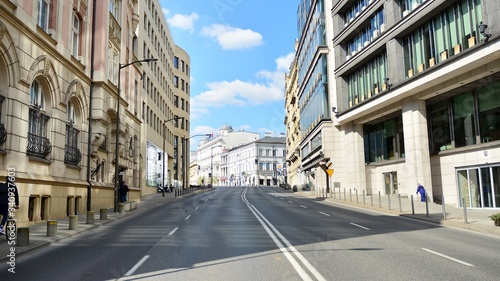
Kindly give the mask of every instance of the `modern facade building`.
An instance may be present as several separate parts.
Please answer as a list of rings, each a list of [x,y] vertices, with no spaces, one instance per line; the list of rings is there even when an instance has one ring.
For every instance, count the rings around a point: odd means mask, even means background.
[[[356,188],[372,193],[413,195],[419,182],[425,186],[432,200],[445,200],[446,204],[479,208],[500,208],[500,75],[500,26],[495,21],[500,15],[500,2],[483,0],[406,0],[372,1],[358,0],[354,1],[334,1],[327,19],[333,22],[333,51],[335,59],[335,71],[329,74],[329,81],[335,81],[335,88],[330,97],[337,114],[332,119],[340,137],[333,145],[332,162],[336,168],[334,178],[345,188]]]
[[[189,64],[188,56],[171,43],[170,49],[155,52],[157,62],[145,60],[154,56],[140,49],[144,44],[151,50],[154,45],[144,39],[140,47],[137,37],[143,32],[142,14],[146,13],[148,19],[153,17],[150,10],[141,12],[140,6],[147,1],[129,1],[107,0],[100,1],[80,0],[71,1],[25,0],[12,1],[0,0],[0,177],[13,173],[19,188],[21,208],[15,213],[19,225],[26,225],[44,220],[55,219],[102,208],[113,208],[115,200],[115,186],[118,181],[124,180],[130,188],[129,200],[139,200],[146,187],[144,170],[148,129],[144,128],[146,114],[145,109],[151,102],[152,93],[144,91],[142,77],[166,69],[170,71],[161,84],[173,83],[175,73],[186,81],[190,80],[175,70],[172,62],[169,67],[159,66],[162,62],[171,61],[175,55]],[[182,116],[189,121],[187,109],[177,109],[172,102],[176,94],[187,100],[186,94],[173,89],[165,106],[167,116]],[[169,154],[174,155],[174,136],[185,136],[182,126],[170,125]],[[160,131],[163,114],[155,119],[151,118],[147,124]],[[166,25],[160,12],[161,21]],[[186,121],[184,128],[190,124]]]
[[[333,148],[339,137],[338,130],[333,129],[331,105],[331,94],[334,89],[335,81],[328,78],[334,73],[332,45],[333,33],[331,29],[332,23],[326,15],[331,9],[332,1],[325,1],[321,0],[311,1],[304,0],[300,2],[298,9],[298,38],[296,50],[297,92],[296,96],[298,111],[293,107],[288,108],[292,114],[289,118],[293,119],[294,114],[300,113],[299,123],[300,133],[300,168],[295,169],[296,172],[288,175],[300,178],[300,186],[307,189],[313,189],[317,186],[325,187],[328,182],[325,173],[321,169],[321,163],[329,161],[333,156]],[[297,149],[291,141],[287,149],[290,156],[289,160],[293,162],[294,153]],[[291,79],[289,83],[295,83]],[[288,129],[292,130],[294,125]]]
[[[145,95],[141,105],[143,113],[140,117],[143,122],[144,145],[147,149],[145,156],[144,169],[145,175],[143,185],[143,194],[156,192],[157,185],[173,185],[177,187],[184,186],[187,179],[187,164],[189,160],[188,150],[184,140],[188,138],[190,123],[189,114],[190,92],[190,58],[184,50],[175,44],[158,0],[139,1],[139,15],[141,24],[137,33],[137,44],[143,57],[148,58],[153,57],[159,60],[154,63],[150,63],[148,67],[143,67],[141,86]]]

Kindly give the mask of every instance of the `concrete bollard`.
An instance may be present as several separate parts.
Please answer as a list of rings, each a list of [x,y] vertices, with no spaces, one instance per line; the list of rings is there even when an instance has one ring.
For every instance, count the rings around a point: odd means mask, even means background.
[[[17,229],[17,237],[16,246],[21,246],[21,247],[25,246],[29,246],[29,227],[20,227],[18,228]]]
[[[78,216],[76,215],[70,215],[69,218],[69,230],[77,230],[78,228]]]
[[[103,208],[101,209],[100,210],[100,220],[107,220],[107,209]]]
[[[47,223],[47,236],[52,237],[57,235],[57,220],[48,220]]]
[[[86,224],[94,224],[94,211],[87,211]]]
[[[119,203],[119,213],[124,213],[125,209],[125,204],[123,203]]]
[[[138,202],[134,201],[129,202],[131,203],[131,210],[136,210],[137,208],[137,203]]]

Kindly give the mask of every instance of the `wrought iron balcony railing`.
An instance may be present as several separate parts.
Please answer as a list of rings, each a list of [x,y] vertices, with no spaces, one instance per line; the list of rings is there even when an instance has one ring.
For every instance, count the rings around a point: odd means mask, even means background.
[[[4,124],[0,124],[0,145],[4,143],[5,143],[5,142],[7,138],[7,132],[5,128]]]
[[[49,139],[44,137],[39,136],[31,133],[28,133],[28,139],[27,154],[33,156],[44,158],[48,155],[49,155],[52,149],[52,146]]]
[[[65,160],[64,158],[65,163],[74,165],[78,165],[80,162],[82,157],[81,153],[79,149],[75,147],[73,147],[66,145],[65,148]]]

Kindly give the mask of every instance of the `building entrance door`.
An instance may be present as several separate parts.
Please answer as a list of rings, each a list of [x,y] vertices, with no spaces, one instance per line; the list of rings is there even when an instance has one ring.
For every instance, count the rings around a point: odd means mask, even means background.
[[[390,195],[396,194],[398,193],[398,189],[397,172],[391,172],[389,173],[385,173],[383,174],[384,178],[384,182],[385,194]]]

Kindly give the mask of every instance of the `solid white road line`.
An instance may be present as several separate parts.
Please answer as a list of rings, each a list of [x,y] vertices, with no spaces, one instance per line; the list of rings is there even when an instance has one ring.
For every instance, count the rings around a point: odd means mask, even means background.
[[[421,249],[423,250],[433,254],[446,258],[461,264],[468,266],[475,266],[471,264],[457,259],[451,257],[434,251],[424,248]]]
[[[151,256],[147,255],[145,256],[124,275],[125,276],[129,276],[133,274],[146,260]]]
[[[178,227],[174,228],[168,235],[169,236],[173,235],[178,229]]]
[[[331,216],[329,214],[322,212],[318,212],[321,214],[325,216]]]
[[[370,228],[365,227],[355,223],[349,223],[352,225],[366,230],[370,230]]]

